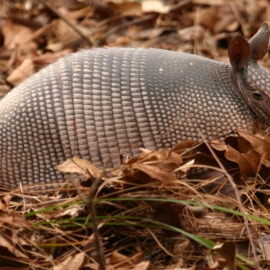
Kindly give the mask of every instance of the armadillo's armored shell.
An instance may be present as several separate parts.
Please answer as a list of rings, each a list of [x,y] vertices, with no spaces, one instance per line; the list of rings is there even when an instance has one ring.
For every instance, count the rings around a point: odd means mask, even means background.
[[[42,70],[9,93],[0,103],[0,155],[1,163],[0,186],[16,187],[21,180],[23,184],[49,182],[62,176],[54,167],[74,155],[89,160],[99,167],[111,156],[111,166],[119,165],[119,154],[122,148],[124,155],[138,155],[140,147],[152,148],[169,147],[181,140],[189,139],[200,140],[197,130],[201,130],[207,138],[213,138],[241,127],[248,131],[252,130],[252,117],[245,103],[232,81],[228,65],[196,56],[156,49],[97,49],[82,51],[68,56]]]

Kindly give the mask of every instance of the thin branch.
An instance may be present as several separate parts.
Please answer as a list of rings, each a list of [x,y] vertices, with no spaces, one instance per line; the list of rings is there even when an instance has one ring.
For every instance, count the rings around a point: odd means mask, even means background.
[[[108,158],[108,159],[105,163],[99,176],[100,177],[96,177],[89,190],[88,200],[85,202],[87,202],[87,206],[91,212],[92,216],[92,224],[93,222],[92,229],[93,229],[95,246],[97,253],[99,264],[99,270],[105,270],[105,259],[103,249],[101,244],[99,240],[98,226],[97,224],[96,213],[95,209],[94,196],[97,190],[97,188],[105,171],[108,164],[110,160],[110,158]]]
[[[100,38],[97,45],[99,46],[103,45],[104,42],[106,38],[112,34],[121,30],[132,25],[138,24],[152,19],[157,17],[157,14],[151,14],[144,16],[145,17],[135,19],[131,21],[126,22],[122,24],[118,25],[115,27],[111,29],[106,33],[102,36]]]
[[[83,39],[88,45],[92,47],[92,46],[96,47],[95,42],[91,40],[91,38],[90,37],[86,37],[81,31],[68,20],[59,12],[58,11],[54,6],[54,5],[47,0],[37,0],[44,5],[49,9],[56,15],[61,19],[74,31],[83,38]]]

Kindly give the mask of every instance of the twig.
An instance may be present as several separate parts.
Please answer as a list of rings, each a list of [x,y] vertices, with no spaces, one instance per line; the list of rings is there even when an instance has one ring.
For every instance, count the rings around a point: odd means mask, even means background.
[[[192,0],[185,0],[183,1],[182,1],[176,4],[170,8],[170,12],[181,8],[186,5],[192,2]]]
[[[231,176],[224,167],[217,156],[213,150],[210,146],[208,142],[205,138],[201,131],[198,131],[203,141],[215,159],[220,167],[223,171],[224,174],[227,178],[232,186],[234,190],[237,201],[238,201],[239,207],[240,210],[243,215],[244,222],[245,226],[251,246],[255,261],[255,262],[257,269],[260,269],[258,258],[257,259],[256,252],[255,245],[254,245],[250,229],[248,225],[248,220],[245,213],[243,206],[241,202],[240,196],[238,191],[237,186],[234,182]]]
[[[108,36],[125,28],[129,26],[141,23],[152,19],[158,16],[156,15],[158,14],[150,14],[144,17],[135,19],[131,21],[123,23],[123,24],[118,25],[115,27],[111,29],[100,38],[97,45],[99,46],[103,45],[103,44],[105,40]]]
[[[94,42],[92,41],[90,37],[87,37],[76,27],[59,12],[58,11],[48,0],[47,1],[43,0],[37,0],[44,5],[49,9],[56,15],[60,18],[72,29],[79,35],[83,38],[83,39],[89,46],[93,46],[96,47]]]
[[[99,265],[99,270],[104,270],[106,269],[105,265],[105,261],[103,249],[101,244],[99,240],[98,226],[97,223],[95,207],[94,200],[94,195],[96,191],[100,181],[105,172],[107,166],[110,160],[110,158],[108,158],[108,159],[105,163],[99,176],[95,178],[89,190],[88,198],[85,197],[79,189],[74,180],[73,184],[80,198],[85,202],[86,206],[90,211],[92,215],[92,227],[94,238],[94,243],[98,259]],[[87,172],[91,178],[92,176],[91,174],[88,170]],[[75,163],[78,167],[80,167],[79,165]]]
[[[99,264],[99,269],[101,270],[105,270],[105,261],[103,249],[101,243],[100,245],[99,237],[97,221],[94,200],[94,195],[97,189],[99,183],[103,174],[104,174],[106,168],[110,160],[110,158],[108,158],[103,167],[101,173],[99,177],[96,177],[89,190],[89,193],[87,202],[87,206],[90,210],[92,215],[92,230],[93,228],[95,246],[97,253]]]
[[[95,247],[97,254],[99,265],[99,269],[101,270],[105,270],[105,261],[103,249],[101,244],[99,240],[99,237],[98,228],[96,216],[95,205],[93,199],[95,193],[98,185],[100,181],[100,177],[97,177],[94,182],[93,182],[89,191],[89,196],[87,202],[87,209],[88,207],[91,212],[92,216],[92,228],[94,236],[94,241]]]

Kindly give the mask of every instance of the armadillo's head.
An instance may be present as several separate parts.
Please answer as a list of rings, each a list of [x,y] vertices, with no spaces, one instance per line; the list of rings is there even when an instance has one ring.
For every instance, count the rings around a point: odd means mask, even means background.
[[[265,124],[270,125],[270,72],[266,69],[258,64],[257,60],[263,57],[267,52],[269,36],[268,26],[265,22],[248,43],[242,36],[235,37],[231,42],[229,48],[229,56],[233,71],[233,75],[236,81],[238,88],[246,103],[254,115],[254,118]]]

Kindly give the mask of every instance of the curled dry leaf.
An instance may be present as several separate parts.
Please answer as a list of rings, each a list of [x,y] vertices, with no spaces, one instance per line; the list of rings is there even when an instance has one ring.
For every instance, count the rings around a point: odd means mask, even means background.
[[[153,152],[153,150],[151,150],[144,148],[140,148],[141,156],[143,155],[147,156],[146,155]]]
[[[58,219],[65,216],[76,217],[79,215],[82,210],[83,207],[80,205],[72,205],[67,208],[67,209],[63,211],[59,211],[55,217],[53,218]]]
[[[110,261],[108,263],[112,264],[112,265],[120,262],[124,262],[128,264],[134,264],[131,262],[130,261],[129,257],[126,256],[122,254],[117,251],[113,251],[108,260]]]
[[[4,223],[11,224],[12,224],[13,220],[13,217],[7,213],[0,211],[0,225],[2,228]]]
[[[185,267],[186,268],[174,267],[165,268],[162,270],[209,270],[209,268],[198,267],[195,265],[192,266],[187,268]]]
[[[112,170],[113,175],[122,176],[124,175],[132,182],[148,183],[154,179],[167,183],[172,180],[177,180],[174,170],[178,169],[182,163],[182,159],[179,154],[172,151],[168,149],[163,148],[159,150],[148,150],[142,148],[140,157],[131,157],[125,159],[122,166],[117,169]]]
[[[9,226],[13,226],[13,228],[30,228],[30,226],[27,220],[23,217],[22,217],[14,212],[13,210],[9,210],[8,212],[0,211],[0,230],[2,226],[3,228],[3,224],[9,224]]]
[[[260,161],[260,157],[258,153],[257,153],[253,150],[251,150],[247,153],[240,153],[229,145],[228,145],[227,149],[225,153],[225,157],[229,160],[235,162],[239,165],[241,175],[255,174],[259,165]]]
[[[21,50],[26,54],[36,51],[37,47],[35,43],[30,41],[23,43],[32,36],[33,31],[29,28],[22,25],[17,24],[13,23],[10,19],[6,19],[5,24],[2,29],[2,32],[4,36],[4,43],[5,47],[12,50],[13,49],[18,45],[19,45]]]
[[[114,3],[114,5],[111,5],[111,7],[115,13],[119,14],[120,12],[122,16],[142,16],[143,12],[142,7],[142,3],[141,5],[140,1],[110,1]]]
[[[19,250],[12,244],[3,237],[0,237],[0,247],[4,247],[5,248],[12,254],[16,257],[18,258],[22,258],[27,259],[28,257],[23,253]]]
[[[240,135],[248,141],[253,147],[255,151],[259,153],[261,157],[263,156],[262,162],[266,167],[270,167],[270,144],[265,140],[261,138],[254,135],[249,134],[241,131],[238,131],[239,135]]]
[[[129,181],[136,182],[141,182],[146,183],[152,181],[152,178],[162,182],[163,184],[167,184],[177,180],[177,178],[174,172],[179,167],[182,162],[182,158],[178,154],[167,149],[164,148],[157,151],[155,150],[150,151],[144,149],[139,157],[129,159],[124,161],[123,167],[114,172],[115,175],[120,175],[122,170],[129,179]]]
[[[178,154],[182,154],[183,153],[187,150],[189,151],[183,156],[187,157],[191,156],[199,151],[195,148],[193,150],[189,150],[199,144],[200,143],[189,140],[186,140],[178,143],[173,147],[171,151]]]
[[[143,261],[139,263],[137,265],[131,269],[132,270],[145,270],[149,269],[150,265],[150,261]]]
[[[85,255],[85,254],[86,253],[82,252],[80,253],[79,253],[74,256],[70,256],[67,258],[61,263],[53,267],[53,270],[77,270],[81,269],[81,267],[83,263]]]
[[[0,203],[0,210],[4,212],[8,212],[9,211],[10,201],[12,198],[12,196],[8,194],[9,195],[5,195],[1,198]]]
[[[178,167],[179,169],[179,164],[175,162],[169,161],[165,160],[167,161],[157,161],[150,164],[148,165],[152,165],[161,169],[162,170],[170,172],[174,172]]]
[[[89,161],[78,158],[71,158],[61,164],[56,166],[57,169],[62,172],[67,173],[77,173],[82,174],[86,177],[89,178],[89,176],[98,177],[102,176],[101,175],[101,173],[99,169]]]
[[[211,139],[210,145],[215,149],[219,151],[226,151],[227,149],[227,145],[224,143],[225,142],[218,139],[213,139],[212,141]]]
[[[223,242],[225,243],[221,243],[214,246],[211,253],[211,257],[210,257],[213,264],[210,269],[215,269],[217,268],[229,270],[235,270],[236,264],[236,246],[235,242]],[[216,253],[217,251],[218,255]]]
[[[172,151],[165,148],[163,148],[159,150],[157,156],[158,160],[163,161],[163,160],[175,162],[180,163],[182,162],[182,159],[179,154],[176,153]]]
[[[74,45],[80,38],[80,37],[77,32],[76,32],[67,25],[64,21],[60,19],[54,21],[52,29],[51,29],[54,36],[57,36],[59,42],[53,42],[53,39],[46,47],[46,49],[55,52],[57,52],[67,48],[72,44]],[[86,36],[89,36],[91,33],[91,29],[88,28],[90,27],[85,27],[75,22],[77,21],[75,20],[70,21],[75,25],[78,30]]]
[[[32,60],[36,65],[40,66],[44,66],[54,62],[58,59],[63,57],[71,53],[73,51],[70,49],[66,49],[61,51],[53,53],[47,52],[41,55],[34,56],[33,55]]]
[[[170,10],[171,7],[168,5],[166,5],[166,1],[158,0],[143,0],[141,4],[142,6],[142,10],[145,12],[155,12],[163,14],[167,14]]]
[[[194,158],[193,160],[190,161],[186,163],[174,171],[178,171],[179,170],[185,173],[189,171],[194,164],[195,162]]]
[[[148,165],[137,163],[130,166],[134,169],[140,170],[141,171],[148,175],[152,178],[160,181],[165,185],[171,183],[172,181],[176,181],[178,180],[173,172],[167,171],[161,169],[156,166]]]
[[[263,140],[253,135],[246,134],[246,133],[239,131],[239,135],[244,137],[235,138],[237,137],[231,137],[227,138],[225,142],[223,141],[215,140],[211,141],[211,146],[215,149],[219,151],[225,151],[224,156],[230,161],[237,163],[239,166],[241,175],[243,176],[256,174],[259,168],[261,160],[262,155],[266,155],[264,154],[269,152],[269,144]],[[263,164],[267,164],[267,160],[264,160]]]
[[[182,162],[182,158],[176,153],[168,149],[164,148],[161,149],[157,151],[158,150],[149,150],[141,148],[141,155],[138,157],[134,158],[130,158],[126,163],[127,164],[132,164],[137,162],[156,161],[170,161],[180,163]]]
[[[106,261],[108,261],[108,264],[113,265],[118,268],[113,268],[116,269],[120,269],[117,267],[126,266],[124,267],[130,266],[128,267],[132,266],[137,263],[140,263],[142,256],[143,252],[142,252],[141,248],[138,248],[136,253],[131,257],[127,257],[127,256],[122,254],[117,251],[114,251]]]
[[[35,73],[35,67],[31,59],[25,59],[20,66],[19,66],[8,76],[7,81],[11,83],[14,87],[15,86],[19,84],[29,77]]]

